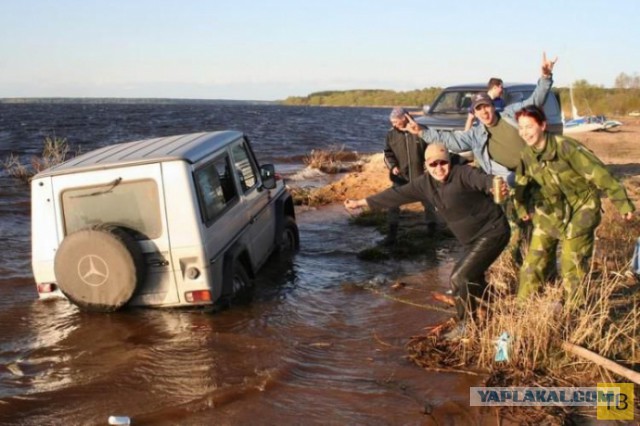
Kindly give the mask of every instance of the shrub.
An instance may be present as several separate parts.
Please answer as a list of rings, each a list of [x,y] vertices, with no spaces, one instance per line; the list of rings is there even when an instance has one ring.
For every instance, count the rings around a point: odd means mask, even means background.
[[[78,154],[78,150],[70,156],[70,148],[67,142],[66,138],[53,137],[47,136],[44,140],[44,144],[41,156],[33,156],[30,160],[29,164],[23,164],[15,154],[11,154],[6,159],[2,161],[2,165],[9,175],[27,184],[33,176],[39,172],[61,163]]]
[[[303,162],[307,167],[318,169],[325,173],[331,174],[357,171],[363,166],[356,151],[345,151],[344,146],[340,147],[341,148],[334,147],[328,150],[312,150],[310,154],[304,157]]]

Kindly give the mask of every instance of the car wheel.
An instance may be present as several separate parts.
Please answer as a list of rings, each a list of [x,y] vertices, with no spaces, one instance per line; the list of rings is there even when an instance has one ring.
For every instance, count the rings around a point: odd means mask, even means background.
[[[252,300],[254,283],[248,274],[243,264],[236,258],[233,265],[233,271],[228,291],[224,294],[223,299],[224,303],[229,304],[241,304],[248,303]]]
[[[232,282],[232,295],[236,295],[247,290],[251,287],[252,283],[244,267],[241,262],[236,260],[234,264]]]
[[[290,216],[286,216],[285,221],[284,228],[281,235],[279,246],[279,254],[292,254],[296,252],[299,248],[299,230],[297,225],[294,219]]]
[[[130,300],[139,284],[143,281],[146,270],[143,254],[135,240],[123,229],[115,226],[102,225],[77,231],[64,238],[56,254],[54,261],[54,270],[57,282],[61,290],[69,300],[83,310],[105,312],[117,311]]]

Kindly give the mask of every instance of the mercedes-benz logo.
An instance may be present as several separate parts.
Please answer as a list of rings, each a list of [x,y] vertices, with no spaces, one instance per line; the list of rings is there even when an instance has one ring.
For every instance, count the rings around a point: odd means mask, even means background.
[[[77,268],[80,279],[86,284],[90,286],[97,287],[103,285],[109,277],[109,269],[107,263],[99,256],[91,254],[83,257],[79,260]]]

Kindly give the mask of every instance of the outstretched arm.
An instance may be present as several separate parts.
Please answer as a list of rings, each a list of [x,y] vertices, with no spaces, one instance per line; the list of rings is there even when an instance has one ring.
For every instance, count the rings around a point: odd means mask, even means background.
[[[476,142],[477,144],[477,138],[474,134],[473,129],[466,131],[436,130],[428,128],[424,128],[414,121],[409,123],[404,130],[417,136],[427,143],[441,143],[445,145],[447,149],[452,152],[457,153],[472,150]]]
[[[541,67],[542,69],[542,76],[548,78],[550,78],[552,74],[554,66],[558,59],[557,55],[553,60],[548,60],[547,55],[546,57],[546,52],[543,52],[542,63]]]
[[[524,107],[531,105],[542,107],[551,89],[553,82],[552,76],[554,67],[557,61],[557,57],[552,60],[547,59],[546,53],[543,53],[541,68],[541,77],[538,81],[535,89],[531,96],[523,101],[511,104],[506,107],[503,113],[513,119],[515,118],[515,113]]]

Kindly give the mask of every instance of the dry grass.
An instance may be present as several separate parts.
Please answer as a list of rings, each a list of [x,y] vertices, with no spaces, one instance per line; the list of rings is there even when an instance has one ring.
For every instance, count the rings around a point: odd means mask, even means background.
[[[44,145],[41,158],[35,157],[32,160],[32,165],[36,173],[61,163],[66,160],[70,152],[70,148],[67,142],[66,138],[51,137],[47,136],[44,141]]]
[[[18,157],[12,154],[3,161],[2,165],[9,175],[27,184],[33,176],[41,171],[52,167],[65,161],[71,156],[77,155],[77,152],[70,156],[70,148],[65,138],[52,137],[48,136],[44,140],[44,144],[41,156],[33,156],[30,160],[30,164],[23,164]]]
[[[495,339],[505,331],[510,335],[510,361],[502,366],[532,373],[543,370],[546,375],[560,378],[564,376],[566,366],[572,362],[571,357],[561,350],[562,341],[567,341],[584,347],[605,357],[631,365],[637,364],[637,327],[640,322],[640,312],[635,305],[635,298],[632,294],[637,288],[635,280],[620,272],[598,271],[593,274],[601,276],[586,280],[588,303],[583,307],[573,310],[559,303],[562,297],[562,290],[559,283],[551,283],[545,292],[530,299],[525,303],[518,302],[511,294],[499,292],[493,295],[488,316],[480,325],[469,321],[469,342],[473,349],[463,361],[477,367],[491,369],[495,364]]]
[[[7,172],[11,176],[23,182],[28,183],[30,179],[34,174],[32,170],[27,166],[21,163],[20,159],[12,153],[7,158],[2,161],[2,166]]]
[[[517,268],[511,264],[508,255],[503,255],[492,267],[489,274],[491,289],[487,316],[480,322],[468,321],[465,339],[453,342],[444,342],[431,336],[416,336],[408,344],[409,358],[423,367],[467,368],[488,372],[487,386],[594,386],[598,382],[625,382],[629,381],[566,352],[561,348],[564,341],[581,346],[632,369],[640,367],[640,357],[638,335],[640,319],[638,278],[629,270],[634,244],[640,235],[640,220],[625,224],[609,203],[605,202],[606,212],[597,233],[598,237],[590,273],[585,281],[587,301],[584,306],[572,309],[561,304],[563,290],[559,281],[549,282],[546,290],[523,303],[515,300],[514,291],[517,286]],[[549,410],[502,407],[501,414],[533,424],[551,414]],[[509,347],[510,359],[506,362],[495,362],[496,340],[505,331],[510,336]],[[555,418],[567,418],[578,413],[571,406],[552,413]]]
[[[330,174],[351,172],[360,170],[362,166],[358,153],[354,151],[345,151],[344,146],[339,148],[333,147],[328,150],[312,150],[310,154],[304,157],[303,162],[307,167],[318,169],[323,172]]]
[[[293,198],[295,205],[303,205],[313,207],[330,204],[334,201],[332,197],[317,188],[306,188],[291,186],[287,187]]]

